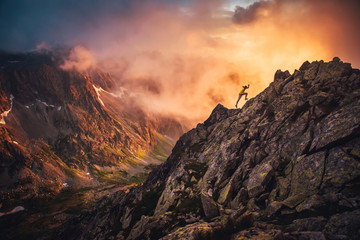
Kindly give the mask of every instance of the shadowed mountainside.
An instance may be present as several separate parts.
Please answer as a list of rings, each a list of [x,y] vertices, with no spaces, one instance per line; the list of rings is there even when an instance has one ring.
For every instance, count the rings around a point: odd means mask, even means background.
[[[175,120],[164,116],[155,116],[144,112],[136,105],[128,92],[124,91],[121,96],[112,94],[115,83],[109,74],[97,69],[82,73],[75,70],[66,71],[59,67],[63,62],[65,51],[43,52],[35,52],[23,54],[0,53],[0,197],[3,208],[21,204],[30,199],[45,198],[51,197],[63,189],[69,187],[95,186],[100,182],[111,182],[115,177],[116,183],[127,182],[133,176],[143,171],[143,165],[160,163],[165,160],[179,135],[183,133],[181,124]],[[131,172],[134,167],[138,169]]]
[[[52,239],[239,239],[360,239],[360,217],[360,162],[360,103],[360,70],[351,68],[351,64],[342,62],[337,58],[330,62],[306,62],[292,75],[288,72],[277,71],[273,82],[261,93],[247,102],[242,109],[227,109],[219,104],[206,121],[182,136],[176,144],[167,161],[151,172],[146,182],[141,186],[131,189],[129,193],[121,191],[101,200],[96,207],[85,211],[65,224],[56,231]]]

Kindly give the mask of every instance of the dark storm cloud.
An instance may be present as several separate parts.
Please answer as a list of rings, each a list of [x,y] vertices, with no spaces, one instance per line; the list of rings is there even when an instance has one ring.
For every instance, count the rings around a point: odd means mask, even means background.
[[[271,3],[270,2],[260,1],[261,2],[256,2],[251,5],[247,7],[236,6],[234,14],[233,19],[235,22],[240,24],[252,22],[253,21],[260,17],[261,17],[262,14],[260,12],[262,9],[265,10],[268,8]]]
[[[252,4],[245,8],[238,6],[235,9],[233,17],[234,22],[239,24],[248,23],[258,20],[262,18],[280,17],[285,14],[289,13],[289,10],[296,10],[294,15],[287,15],[289,18],[302,16],[303,17],[312,17],[318,13],[318,16],[331,15],[335,19],[340,21],[346,18],[352,18],[354,24],[359,24],[358,20],[360,19],[359,11],[360,9],[360,1],[356,0],[348,0],[344,1],[334,0],[261,0]]]
[[[167,1],[162,0],[152,1],[124,0],[57,0],[2,0],[0,3],[0,49],[10,51],[20,51],[29,50],[44,42],[50,46],[59,46],[81,44],[86,44],[89,38],[94,34],[99,34],[101,28],[107,24],[110,19],[124,20],[131,15],[137,12],[140,5],[153,4],[166,4]]]

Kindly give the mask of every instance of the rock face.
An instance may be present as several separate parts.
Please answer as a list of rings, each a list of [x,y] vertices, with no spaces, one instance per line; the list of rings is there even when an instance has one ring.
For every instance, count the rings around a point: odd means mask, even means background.
[[[138,106],[129,104],[130,100],[129,94],[123,93],[122,97],[114,96],[109,92],[114,83],[110,75],[98,69],[94,69],[85,73],[81,73],[74,70],[66,71],[60,68],[62,56],[57,53],[35,53],[24,54],[10,54],[0,53],[0,200],[3,205],[9,204],[14,200],[23,202],[24,200],[51,195],[58,192],[66,186],[81,185],[91,185],[98,175],[101,175],[104,168],[129,163],[133,160],[140,159],[157,144],[159,137],[165,134],[175,137],[182,132],[182,126],[176,121],[159,116],[150,116],[144,113]],[[170,125],[173,131],[169,134],[166,130]]]
[[[260,94],[246,103],[242,109],[227,109],[219,104],[207,120],[181,137],[166,162],[153,171],[143,185],[132,189],[129,193],[119,192],[108,198],[103,199],[96,208],[83,213],[60,228],[52,237],[56,239],[242,239],[360,239],[360,233],[360,150],[360,70],[352,69],[350,64],[342,62],[337,58],[330,62],[306,62],[292,75],[288,72],[277,71],[273,82]]]

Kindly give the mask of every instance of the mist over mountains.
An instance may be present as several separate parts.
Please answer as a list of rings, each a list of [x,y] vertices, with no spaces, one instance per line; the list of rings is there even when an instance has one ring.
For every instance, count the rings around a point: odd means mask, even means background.
[[[6,239],[233,239],[280,239],[287,240],[320,239],[358,239],[360,226],[359,209],[359,79],[360,3],[356,0],[184,0],[178,1],[156,0],[61,0],[2,0],[0,7],[0,237]],[[251,86],[246,91],[250,100],[239,102],[240,109],[234,109],[236,99],[243,85]]]
[[[130,169],[141,170],[145,165],[161,163],[171,149],[172,144],[184,130],[186,126],[167,115],[155,115],[144,111],[133,99],[130,92],[123,89],[123,95],[114,95],[110,90],[116,85],[109,74],[97,68],[87,72],[79,72],[75,70],[64,70],[60,67],[64,64],[63,55],[69,55],[66,51],[40,53],[36,52],[25,54],[0,54],[0,71],[1,147],[0,155],[1,163],[1,201],[3,207],[40,198],[51,198],[60,191],[69,187],[97,186],[106,180],[106,173],[123,170],[127,172],[128,177],[119,175],[117,180],[119,184],[137,173]]]
[[[133,188],[128,192],[120,191],[99,202],[96,207],[79,215],[59,228],[51,237],[57,239],[198,239],[281,239],[289,240],[312,239],[358,239],[360,223],[360,202],[359,187],[360,165],[359,161],[360,71],[336,57],[330,62],[304,62],[301,67],[292,74],[278,70],[275,74],[274,81],[262,93],[251,99],[240,109],[228,109],[219,104],[205,122],[180,137],[166,162],[152,171],[143,185]]]
[[[115,81],[139,94],[137,98],[143,106],[154,112],[161,110],[176,115],[192,119],[193,124],[204,120],[212,109],[220,102],[227,107],[232,107],[239,85],[248,83],[252,86],[248,91],[254,96],[267,87],[272,78],[274,69],[293,69],[306,60],[330,60],[335,56],[350,62],[356,67],[360,66],[358,55],[359,4],[357,0],[342,1],[308,1],[304,0],[288,1],[232,1],[222,0],[166,1],[88,1],[82,0],[75,3],[71,1],[1,1],[0,22],[5,23],[1,26],[0,49],[8,51],[25,51],[58,47],[75,48],[73,57],[82,59],[77,63],[82,69],[95,65],[110,73]]]

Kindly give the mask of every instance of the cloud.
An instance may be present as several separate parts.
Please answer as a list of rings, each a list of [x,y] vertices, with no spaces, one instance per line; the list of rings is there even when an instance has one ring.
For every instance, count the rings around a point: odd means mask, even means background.
[[[350,61],[356,66],[360,67],[360,47],[358,43],[360,40],[360,33],[358,29],[360,29],[360,2],[357,0],[349,0],[345,1],[331,0],[272,0],[270,1],[262,1],[256,2],[246,8],[240,7],[236,7],[233,17],[233,21],[242,26],[250,26],[254,28],[261,26],[264,28],[264,33],[268,33],[268,30],[272,30],[271,35],[280,35],[284,38],[290,38],[289,41],[292,41],[291,37],[296,36],[303,40],[304,44],[310,41],[319,45],[328,52],[334,55],[338,55],[343,59]]]
[[[253,97],[267,87],[277,69],[292,70],[299,67],[306,60],[329,60],[338,55],[342,60],[352,62],[354,66],[360,67],[359,50],[359,4],[354,0],[341,1],[329,0],[283,0],[263,1],[243,0],[235,1],[242,4],[231,13],[227,7],[224,11],[223,6],[233,6],[234,0],[188,0],[184,1],[152,0],[80,0],[75,2],[70,0],[38,1],[27,0],[19,1],[2,0],[0,4],[0,48],[4,50],[23,51],[39,47],[75,46],[62,67],[66,69],[76,69],[83,71],[96,65],[111,73],[119,88],[113,91],[121,93],[121,89],[126,88],[136,96],[136,101],[148,111],[188,118],[195,124],[204,120],[219,102],[229,108],[234,106],[242,85],[250,84],[249,97]],[[240,105],[245,102],[242,98]]]
[[[69,55],[65,60],[65,62],[59,67],[65,70],[72,70],[74,69],[81,72],[88,70],[92,67],[96,66],[96,61],[94,57],[90,51],[84,47],[80,45],[79,45],[72,48]]]
[[[266,17],[269,13],[269,7],[271,6],[272,2],[264,1],[259,1],[261,2],[256,2],[246,7],[236,6],[235,11],[233,16],[233,20],[237,23],[242,24],[249,23],[257,19],[262,17]]]

